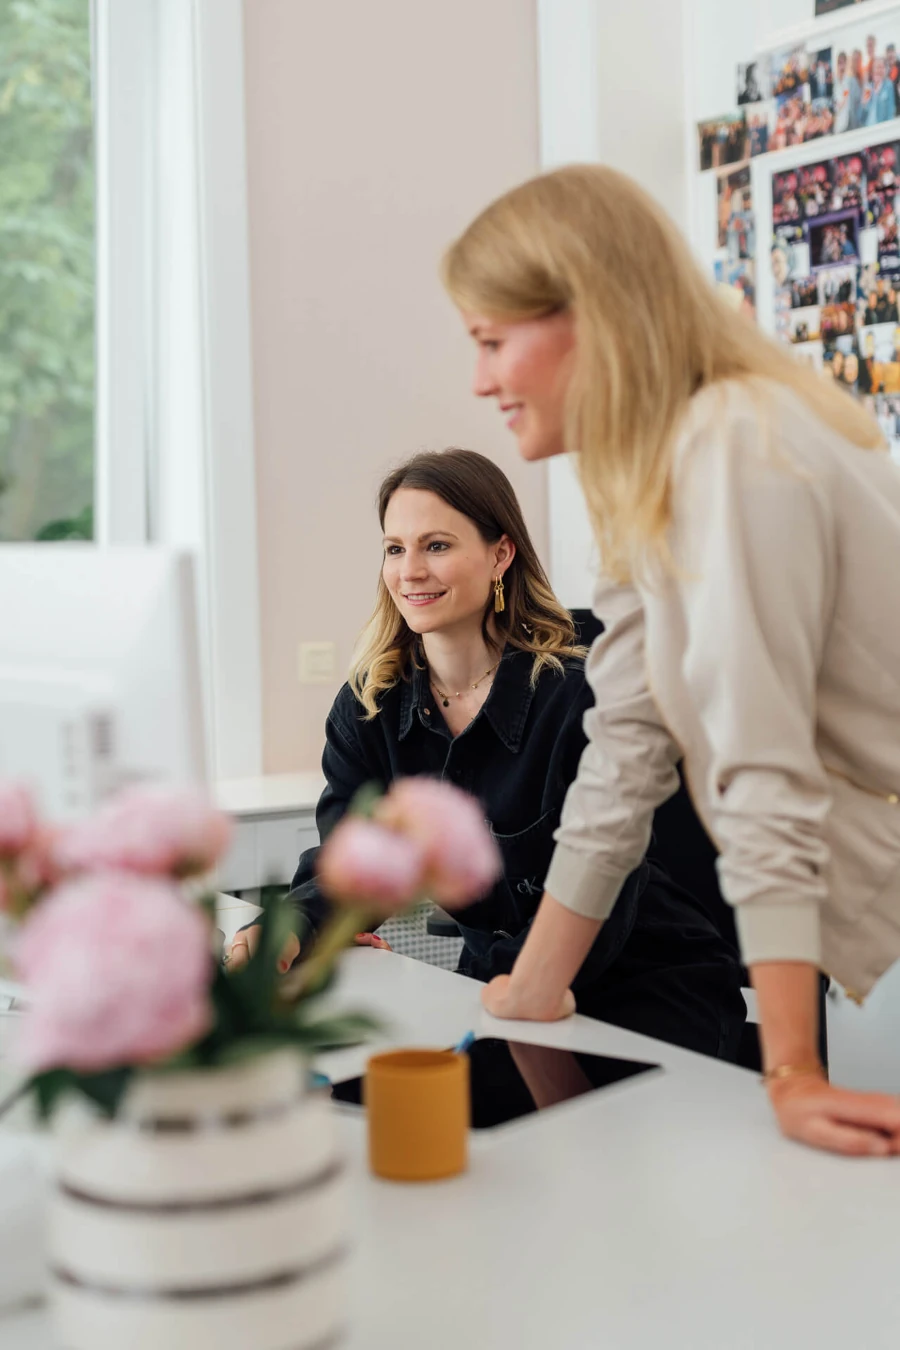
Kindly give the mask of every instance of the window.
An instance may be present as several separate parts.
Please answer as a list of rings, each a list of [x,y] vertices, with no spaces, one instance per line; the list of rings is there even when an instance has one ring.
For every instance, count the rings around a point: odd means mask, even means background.
[[[92,118],[90,6],[88,0],[0,0],[0,541],[93,537],[94,433],[94,163]]]
[[[197,577],[200,645],[207,695],[208,735],[216,777],[242,777],[261,771],[260,667],[243,91],[243,0],[0,0],[0,547],[4,542],[82,538],[107,546],[162,546],[192,553]]]

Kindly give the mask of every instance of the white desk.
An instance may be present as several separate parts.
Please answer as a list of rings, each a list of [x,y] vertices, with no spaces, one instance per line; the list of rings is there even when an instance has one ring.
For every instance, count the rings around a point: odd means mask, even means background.
[[[376,1181],[365,1170],[363,1121],[341,1117],[355,1181],[356,1247],[348,1287],[353,1329],[346,1350],[723,1350],[894,1350],[900,1331],[899,1273],[900,1161],[847,1161],[805,1150],[777,1136],[762,1090],[750,1074],[578,1017],[555,1027],[503,1023],[502,1032],[536,1042],[661,1060],[667,1072],[593,1094],[490,1136],[474,1136],[469,1174],[438,1185],[405,1186]],[[502,1027],[481,1012],[478,984],[389,953],[360,948],[347,954],[339,1001],[378,1012],[391,1023],[391,1041],[446,1046],[470,1027],[489,1035]],[[52,1350],[45,1312],[0,1323],[2,1350]],[[325,1058],[322,1066],[336,1078],[358,1071],[369,1051],[349,1050]]]

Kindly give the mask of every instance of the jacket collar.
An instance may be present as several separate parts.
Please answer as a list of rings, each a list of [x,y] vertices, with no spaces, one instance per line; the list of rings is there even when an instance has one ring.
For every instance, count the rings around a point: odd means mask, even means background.
[[[525,725],[535,692],[531,684],[532,654],[508,647],[504,649],[488,698],[477,717],[485,719],[508,750],[513,753],[519,753]],[[436,701],[430,687],[426,669],[414,669],[410,677],[402,681],[399,727],[399,737],[402,742],[409,733],[416,719],[426,729],[432,725]]]

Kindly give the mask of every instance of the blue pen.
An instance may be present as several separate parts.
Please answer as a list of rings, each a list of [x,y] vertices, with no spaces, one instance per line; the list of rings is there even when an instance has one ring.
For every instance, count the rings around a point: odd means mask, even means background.
[[[459,1054],[467,1052],[475,1041],[475,1035],[474,1031],[468,1031],[453,1048],[453,1053]]]

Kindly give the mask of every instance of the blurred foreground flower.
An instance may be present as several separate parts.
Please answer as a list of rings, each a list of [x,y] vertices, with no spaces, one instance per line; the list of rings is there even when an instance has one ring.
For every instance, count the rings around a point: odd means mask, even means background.
[[[208,925],[202,911],[186,904],[171,883],[112,872],[65,882],[31,912],[23,924],[13,952],[17,973],[27,986],[30,1006],[22,1022],[16,1058],[34,1073],[62,1066],[89,1073],[155,1061],[179,1052],[205,1032],[211,1020],[209,993],[212,963]]]
[[[39,822],[36,807],[30,791],[21,783],[0,781],[0,913],[19,917],[27,911],[40,895],[57,878],[52,856],[53,835],[51,831]]]
[[[183,879],[208,873],[222,857],[230,842],[232,827],[228,817],[211,807],[201,795],[188,791],[141,784],[126,790],[100,809],[96,815],[61,832],[54,847],[55,858],[61,870],[68,873],[110,869]]]
[[[422,777],[397,780],[383,797],[374,797],[370,789],[359,795],[367,804],[369,819],[361,818],[366,809],[358,798],[345,818],[337,825],[319,852],[318,877],[323,893],[342,908],[318,938],[310,959],[286,976],[282,991],[288,999],[318,988],[329,976],[336,954],[376,917],[379,922],[398,910],[426,900],[458,908],[478,900],[488,892],[502,868],[500,854],[477,802],[459,789]]]
[[[16,972],[26,986],[27,1010],[20,1022],[17,1057],[29,1070],[40,1110],[47,1116],[60,1096],[76,1090],[113,1116],[131,1078],[145,1068],[166,1072],[225,1065],[287,1045],[309,1055],[321,1047],[353,1042],[372,1029],[371,1019],[355,1014],[317,1016],[311,1010],[313,998],[332,977],[336,958],[372,916],[382,919],[423,899],[458,908],[486,895],[502,867],[499,853],[477,802],[454,787],[421,777],[397,782],[385,796],[363,793],[320,851],[319,875],[324,893],[338,903],[337,912],[316,941],[308,958],[282,979],[278,963],[296,919],[286,898],[265,903],[256,949],[245,968],[229,972],[212,959],[213,895],[192,905],[181,882],[210,872],[229,845],[231,823],[196,794],[153,786],[133,787],[103,806],[93,818],[54,831],[39,822],[31,800],[21,788],[0,785],[0,809],[5,812],[0,841],[0,910],[22,922],[12,944]]]
[[[428,899],[440,904],[459,908],[486,895],[501,870],[501,858],[476,800],[455,787],[422,777],[398,780],[376,804],[368,821],[350,813],[334,830],[320,852],[318,871],[323,892],[336,902],[368,909],[383,917],[414,902]]]
[[[24,785],[14,782],[0,782],[0,861],[14,858],[31,844],[37,832],[38,824],[36,808],[31,794]]]
[[[501,871],[502,863],[498,849],[477,800],[452,785],[423,777],[413,777],[397,781],[375,809],[375,820],[421,849],[424,855],[424,873],[420,883],[420,892],[439,905],[451,907],[463,906],[478,900],[488,893]]]
[[[0,781],[0,971],[13,974],[24,984],[24,1015],[17,1021],[14,1054],[30,1072],[29,1087],[44,1118],[70,1093],[81,1095],[112,1118],[136,1075],[221,1068],[286,1047],[308,1056],[323,1046],[355,1042],[372,1030],[372,1021],[361,1014],[318,1015],[306,989],[286,998],[278,958],[293,924],[293,909],[284,896],[264,898],[258,948],[245,970],[230,973],[213,957],[216,896],[197,880],[210,872],[228,847],[231,822],[198,794],[159,785],[134,786],[102,806],[94,816],[69,826],[40,821],[29,793],[20,785]]]
[[[348,900],[357,905],[365,906],[386,917],[399,908],[407,906],[418,898],[427,863],[425,851],[414,841],[369,820],[348,816],[334,831],[322,850],[318,864],[319,879],[323,889],[331,898]]]

